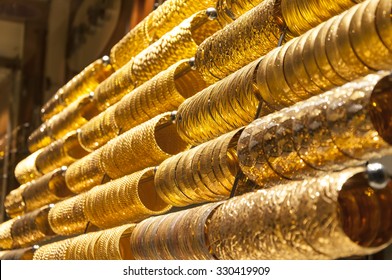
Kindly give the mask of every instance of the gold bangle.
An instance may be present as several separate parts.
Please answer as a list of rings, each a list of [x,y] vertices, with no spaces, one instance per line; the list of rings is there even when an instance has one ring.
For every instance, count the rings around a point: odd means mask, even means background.
[[[157,165],[165,159],[177,153],[187,149],[188,145],[178,136],[175,125],[173,123],[171,113],[164,113],[128,131],[115,139],[103,147],[102,158],[102,163],[106,174],[113,179],[118,178],[144,168]],[[144,157],[147,153],[151,155],[150,157]]]
[[[50,226],[54,232],[60,235],[68,235],[80,233],[84,232],[88,224],[88,221],[85,215],[85,209],[86,192],[57,203],[49,212],[48,219]]]
[[[16,219],[11,219],[0,224],[0,248],[3,249],[11,249],[13,246],[13,240],[11,231],[12,229],[13,223],[14,223]]]
[[[42,149],[38,150],[21,161],[16,165],[14,172],[15,176],[17,180],[20,184],[24,184],[33,180],[41,176],[42,176],[42,174],[37,168],[36,164],[36,160],[38,156],[42,151]]]
[[[168,0],[151,13],[137,25],[112,48],[110,53],[110,57],[116,70],[123,66],[135,56],[148,47],[152,43],[160,38],[165,34],[181,23],[184,20],[191,16],[195,13],[204,9],[215,6],[215,0],[204,0],[200,1],[182,0]]]
[[[164,259],[168,260],[173,259],[195,260],[199,259],[214,259],[208,250],[205,230],[206,224],[211,214],[220,203],[212,203],[206,205],[183,211],[157,217],[153,217],[145,220],[137,224],[131,235],[130,242],[131,252],[135,259]]]
[[[13,241],[13,247],[25,247],[46,239],[51,236],[55,235],[50,226],[48,220],[49,207],[42,207],[42,208],[35,210],[16,219],[12,225],[11,233]]]
[[[343,168],[365,163],[369,159],[392,153],[391,134],[387,124],[391,117],[386,106],[389,99],[386,93],[391,81],[389,72],[381,72],[377,74],[372,74],[356,81],[334,89],[319,96],[315,97],[259,119],[255,121],[245,129],[239,140],[238,149],[238,154],[240,166],[244,174],[263,188],[280,184],[288,179],[295,180],[300,180],[321,174],[326,171],[337,171]],[[350,111],[353,107],[362,109]]]
[[[146,169],[107,183],[101,186],[98,186],[87,192],[85,213],[88,220],[95,225],[101,228],[106,228],[120,225],[126,222],[137,222],[152,215],[158,215],[167,212],[172,207],[162,201],[155,191],[153,168]]]
[[[291,183],[233,198],[226,202],[214,212],[208,225],[207,235],[212,253],[219,259],[333,259],[352,256],[369,254],[379,251],[392,241],[391,234],[385,235],[385,231],[378,227],[381,218],[381,214],[377,200],[381,201],[378,193],[386,190],[373,190],[369,187],[363,174],[363,168],[357,168],[338,173],[329,173],[325,176]],[[375,227],[375,234],[371,234],[368,229],[359,239],[355,239],[355,231],[360,230],[361,226],[349,228],[350,222],[363,215],[368,217],[363,228]],[[361,211],[349,210],[345,202],[350,200],[344,196],[346,192],[351,193],[367,207]],[[391,198],[391,182],[386,188]],[[377,242],[377,237],[383,236],[382,241]]]
[[[37,156],[36,160],[36,164],[37,168],[41,173],[46,174],[54,170],[63,166],[67,166],[79,159],[87,155],[88,153],[81,145],[78,139],[78,131],[73,131],[62,138],[52,143],[46,147],[42,149],[42,152]]]
[[[32,182],[28,182],[13,190],[5,197],[4,206],[6,212],[9,217],[13,218],[17,216],[19,216],[25,213],[26,209],[26,205],[22,195],[24,191],[31,183]]]
[[[70,245],[71,241],[71,239],[67,239],[60,241],[51,243],[38,248],[38,249],[34,254],[33,259],[36,260],[65,260],[66,258],[67,251]]]
[[[110,63],[104,58],[95,61],[89,65],[73,78],[65,85],[57,91],[55,95],[47,102],[44,105],[41,110],[42,117],[42,121],[48,120],[55,115],[59,113],[69,105],[80,97],[88,95],[92,91],[94,91],[99,84],[113,73],[113,69]]]
[[[34,250],[32,247],[28,247],[28,248],[17,249],[5,251],[0,251],[0,260],[32,260],[33,258]]]

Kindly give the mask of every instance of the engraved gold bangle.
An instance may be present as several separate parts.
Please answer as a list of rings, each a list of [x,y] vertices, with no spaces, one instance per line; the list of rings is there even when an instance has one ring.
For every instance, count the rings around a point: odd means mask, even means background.
[[[48,223],[48,215],[50,208],[48,207],[42,207],[42,208],[35,210],[16,219],[12,225],[11,233],[13,241],[13,247],[25,247],[46,239],[54,235],[55,235]]]
[[[33,180],[41,176],[42,176],[42,174],[37,168],[36,164],[36,160],[38,156],[42,151],[42,149],[38,150],[21,161],[16,165],[14,172],[15,176],[17,180],[20,184],[24,184]]]
[[[256,120],[244,130],[239,140],[238,149],[238,154],[240,166],[245,175],[263,187],[267,187],[279,184],[286,180],[301,180],[324,172],[337,171],[347,167],[365,163],[367,160],[391,153],[391,133],[387,125],[391,117],[388,107],[389,98],[387,93],[391,83],[391,72],[381,72],[377,74],[371,74],[361,79],[336,88],[321,95],[296,104],[290,107]]]
[[[117,43],[111,50],[110,57],[115,69],[119,69],[134,57],[146,48],[152,43],[160,38],[184,20],[197,12],[210,7],[214,7],[216,0],[203,0],[199,1],[185,0],[167,0],[155,10],[153,11]]]
[[[162,259],[171,260],[175,259],[194,260],[205,260],[214,259],[208,250],[205,230],[207,222],[211,214],[220,203],[212,203],[206,205],[162,216],[149,218],[136,225],[132,233],[130,240],[130,246],[132,254],[136,259]]]
[[[87,155],[88,153],[81,145],[78,138],[78,131],[73,131],[62,138],[52,143],[48,146],[42,149],[42,152],[37,156],[36,160],[36,164],[37,168],[41,173],[45,174],[63,166],[67,166],[79,159]]]
[[[60,241],[51,243],[40,247],[35,251],[33,258],[35,260],[66,260],[66,254],[71,242],[71,239],[67,239]]]
[[[120,225],[126,222],[138,222],[152,215],[158,215],[167,212],[172,207],[160,199],[155,190],[154,181],[154,168],[148,168],[146,169],[96,187],[91,190],[87,193],[85,213],[88,220],[95,225],[101,228],[107,228]]]
[[[392,198],[392,184],[381,190],[375,190],[370,187],[363,173],[363,168],[357,168],[338,173],[329,173],[323,177],[313,178],[247,194],[233,198],[226,202],[214,212],[208,225],[207,237],[210,243],[211,252],[219,259],[333,259],[358,255],[364,255],[376,252],[387,246],[391,241],[391,230],[387,231],[379,225],[386,209],[380,210],[380,202],[384,200],[385,206],[385,197]],[[350,207],[353,201],[361,207],[361,211],[354,207]],[[354,222],[361,218],[364,224]]]
[[[113,179],[118,178],[144,168],[157,165],[164,160],[169,157],[188,148],[188,146],[178,135],[176,131],[176,127],[173,123],[171,113],[164,113],[130,130],[114,139],[106,145],[102,147],[102,163],[106,174]],[[151,155],[148,157],[144,156],[147,154]]]
[[[17,216],[19,216],[25,213],[26,207],[26,205],[22,195],[24,191],[31,183],[32,182],[28,182],[13,190],[5,197],[4,206],[6,212],[9,217],[13,218]]]
[[[48,219],[50,226],[54,232],[60,235],[70,235],[79,233],[83,233],[87,227],[88,221],[85,215],[85,205],[86,195],[87,194],[83,193],[65,200],[57,203],[49,212]]]
[[[73,102],[79,98],[87,95],[97,87],[99,83],[103,81],[112,74],[113,70],[111,65],[106,57],[95,61],[89,65],[73,78],[66,84],[56,92],[54,96],[45,103],[41,110],[42,117],[42,121],[48,120],[56,114],[60,113],[64,109]]]
[[[0,224],[0,248],[4,250],[5,249],[11,249],[13,246],[13,240],[11,231],[12,229],[13,224],[15,221],[15,219],[11,219]]]

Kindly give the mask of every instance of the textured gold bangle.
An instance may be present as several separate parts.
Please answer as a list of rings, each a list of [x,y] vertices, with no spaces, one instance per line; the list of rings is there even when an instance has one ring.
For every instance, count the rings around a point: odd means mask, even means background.
[[[216,4],[218,13],[218,18],[219,22],[223,25],[230,23],[248,11],[252,9],[261,3],[264,0],[218,0]]]
[[[239,168],[236,156],[236,144],[242,130],[237,130],[221,136],[215,139],[200,145],[166,160],[158,167],[155,179],[156,191],[164,201],[175,206],[184,206],[203,202],[220,200],[228,197],[234,182],[237,172]]]
[[[357,168],[338,173],[330,173],[325,176],[287,184],[233,198],[226,202],[213,213],[208,228],[207,234],[213,254],[220,259],[333,259],[355,255],[362,255],[369,254],[379,251],[391,242],[391,233],[383,236],[382,241],[377,242],[375,237],[380,237],[385,233],[379,226],[382,216],[378,204],[372,201],[383,200],[376,194],[386,190],[371,190],[362,172],[363,168]],[[358,203],[362,202],[363,209],[359,211],[347,211],[346,205],[349,201],[345,192],[353,194]],[[355,239],[355,230],[369,229],[373,223],[376,228],[374,234],[366,230],[360,239]],[[364,224],[349,228],[350,222],[358,218],[363,218]],[[390,194],[392,185],[388,184],[387,190]],[[363,178],[351,182],[358,175]],[[364,217],[374,217],[370,219]]]
[[[153,78],[136,89],[127,95],[119,102],[115,111],[115,120],[122,132],[124,132],[161,113],[176,110],[181,103],[187,98],[193,95],[207,86],[197,71],[191,69],[187,60],[182,60],[165,70],[161,72]]]
[[[27,157],[18,163],[15,168],[14,173],[17,180],[20,184],[24,184],[33,180],[43,175],[42,174],[37,168],[36,165],[36,160],[38,156],[42,151],[43,150],[37,150],[37,151]]]
[[[102,161],[102,157],[103,149],[101,148],[80,159],[69,166],[66,172],[65,177],[67,186],[72,192],[76,193],[80,193],[90,189],[95,186],[102,184],[105,177],[105,172],[103,168]]]
[[[86,205],[85,211],[87,219],[93,224],[101,228],[107,228],[120,225],[126,222],[137,222],[146,218],[152,215],[158,215],[167,212],[171,207],[159,198],[155,190],[153,168],[146,169],[107,183],[101,186],[98,186],[87,192]]]
[[[152,43],[160,38],[165,34],[181,23],[182,21],[199,11],[210,7],[214,7],[216,0],[203,0],[199,1],[185,0],[167,0],[155,10],[153,11],[116,44],[111,50],[110,54],[111,60],[115,68],[118,69],[123,66],[135,56],[146,48]]]
[[[195,57],[195,61],[197,69],[202,74],[206,81],[212,83],[225,77],[268,52],[277,46],[279,38],[282,32],[283,22],[280,7],[280,0],[266,0],[256,7],[204,41],[198,48]]]
[[[219,203],[212,203],[203,206],[162,216],[149,218],[136,225],[132,233],[130,240],[130,246],[132,254],[136,259],[164,259],[168,260],[179,259],[197,260],[206,259],[214,259],[208,250],[205,230],[207,221]]]
[[[25,211],[28,212],[38,208],[42,206],[62,200],[74,194],[67,188],[65,181],[65,174],[66,168],[62,168],[56,170],[41,177],[29,183],[23,191],[22,196],[25,203]]]
[[[48,128],[48,122],[47,124],[46,122],[42,124],[34,131],[32,133],[28,138],[27,142],[29,151],[33,153],[42,148],[47,146],[48,145],[53,142],[53,139],[50,130],[50,128]]]
[[[354,5],[359,2],[363,2],[360,0],[355,1],[347,0],[338,0],[334,1],[326,0],[281,0],[281,4],[283,16],[286,23],[290,31],[296,36],[300,35],[304,33],[308,30],[316,26],[320,23],[328,19],[333,16],[341,13]]]
[[[144,168],[157,165],[165,159],[188,148],[188,146],[177,134],[175,125],[173,123],[171,113],[164,113],[130,130],[116,138],[106,145],[102,147],[102,163],[106,174],[113,179],[118,178]],[[150,156],[146,157],[147,153]]]
[[[13,224],[14,223],[16,219],[11,219],[0,224],[0,248],[3,249],[11,249],[13,246],[13,240],[11,231]]]
[[[36,164],[37,168],[41,173],[45,174],[63,166],[67,166],[77,160],[87,155],[89,153],[84,149],[82,148],[81,143],[79,143],[78,135],[78,131],[73,131],[62,138],[52,143],[48,146],[42,149],[42,152],[37,156],[36,160]]]
[[[48,215],[50,208],[48,207],[42,207],[42,208],[35,210],[16,219],[12,225],[11,233],[13,241],[13,247],[24,247],[32,245],[36,242],[44,240],[51,236],[55,235],[48,223]]]
[[[87,96],[90,92],[95,90],[99,83],[103,81],[113,73],[113,69],[106,56],[104,58],[95,61],[89,65],[73,78],[65,85],[57,91],[53,97],[46,103],[44,105],[41,110],[42,117],[42,121],[48,120],[56,114],[60,113],[64,109],[73,102],[79,98],[83,96]]]
[[[35,252],[33,258],[35,260],[65,260],[66,258],[67,251],[70,245],[71,241],[71,239],[67,239],[60,241],[51,243],[40,247]]]
[[[254,86],[254,77],[259,61],[258,59],[242,69],[191,97],[181,104],[178,110],[176,122],[178,132],[183,139],[189,143],[194,144],[199,144],[240,127],[249,123],[254,119],[260,99],[258,92]]]
[[[83,233],[87,227],[88,221],[85,215],[85,205],[86,195],[87,194],[83,193],[65,200],[57,203],[50,211],[48,217],[49,222],[50,226],[54,232],[60,235],[68,235],[80,233]]]
[[[81,144],[83,148],[91,152],[95,150],[103,145],[120,134],[120,128],[116,122],[115,115],[117,104],[115,104],[101,113],[97,116],[92,119],[80,128],[80,131],[78,136]]]
[[[337,171],[343,168],[364,163],[369,159],[392,153],[391,142],[391,132],[387,125],[391,118],[388,107],[389,98],[387,93],[391,83],[391,72],[381,72],[377,74],[373,74],[297,104],[291,107],[258,119],[246,128],[239,139],[238,154],[240,166],[245,175],[262,187],[268,187],[279,184],[288,179],[299,180],[311,177],[327,171]]]
[[[205,10],[197,13],[185,20],[179,25],[171,31],[166,34],[153,44],[137,55],[133,61],[132,68],[132,73],[138,83],[142,83],[150,79],[161,71],[166,69],[173,64],[182,59],[193,57],[199,44],[206,38],[215,33],[220,27],[217,21],[209,19]]]
[[[19,216],[25,213],[26,209],[25,201],[24,200],[22,195],[24,191],[31,183],[32,182],[28,182],[13,190],[5,197],[4,206],[6,212],[9,217],[13,218],[17,216]]]
[[[0,251],[0,260],[31,260],[33,259],[34,249],[30,247],[27,248],[17,249],[5,251]]]

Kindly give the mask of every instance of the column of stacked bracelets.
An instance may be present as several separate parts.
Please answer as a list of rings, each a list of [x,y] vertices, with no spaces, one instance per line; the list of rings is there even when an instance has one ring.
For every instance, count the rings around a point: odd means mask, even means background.
[[[206,38],[218,30],[220,27],[216,20],[205,11],[202,11],[183,21],[183,22],[133,58],[126,64],[100,85],[97,88],[94,95],[94,99],[98,107],[103,110],[117,102],[130,91],[146,82],[162,71],[166,69],[180,60],[192,57],[196,51],[198,45]]]
[[[28,213],[20,217],[12,219],[15,221],[12,224],[11,233],[12,239],[13,245],[12,243],[13,248],[24,247],[35,244],[38,241],[42,240],[51,236],[55,235],[50,226],[48,222],[48,214],[50,210],[50,207],[46,206]]]
[[[188,210],[157,217],[150,218],[136,225],[132,233],[130,240],[130,244],[132,255],[135,259],[156,259],[171,260],[175,259],[192,260],[207,260],[213,258],[206,245],[206,226],[207,222],[210,217],[212,212],[218,207],[219,203],[213,203]]]
[[[378,74],[371,74],[361,79],[307,100],[290,107],[256,120],[243,131],[238,143],[238,156],[241,169],[247,176],[261,187],[269,187],[290,180],[300,180],[328,172],[338,171],[348,167],[366,163],[370,159],[379,157],[392,153],[391,145],[392,141],[389,125],[391,118],[389,111],[388,104],[390,98],[388,93],[392,83],[392,77],[390,72],[382,72]]]
[[[184,206],[196,203],[226,199],[229,195],[239,168],[238,165],[236,151],[236,145],[239,136],[242,130],[237,130],[200,145],[188,151],[183,152],[164,161],[158,168],[155,179],[156,190],[162,199],[168,203],[175,206]]]
[[[118,103],[112,106],[90,121],[80,129],[79,140],[82,146],[87,150],[92,151],[100,147],[114,137],[162,113],[175,110],[188,97],[198,92],[206,86],[205,82],[200,76],[197,71],[192,70],[187,60],[182,60],[161,72],[153,78],[123,97]]]
[[[5,206],[7,214],[12,217],[18,216],[51,203],[62,200],[72,195],[72,192],[66,187],[65,180],[65,173],[66,169],[65,167],[57,169],[37,179],[22,185],[10,193],[6,198]]]
[[[199,11],[210,7],[214,7],[216,0],[203,0],[199,1],[187,0],[171,0],[164,3],[155,10],[153,11],[115,45],[112,47],[110,55],[111,60],[116,70],[120,69],[123,66],[135,56],[145,49],[150,45],[183,21]]]
[[[88,95],[90,92],[94,91],[97,86],[109,76],[113,73],[113,69],[111,65],[107,56],[106,56],[101,59],[95,61],[89,65],[82,71],[56,92],[52,98],[43,106],[41,110],[42,116],[42,121],[46,121],[64,109],[69,105],[81,97]]]
[[[98,186],[87,192],[87,197],[85,203],[85,210],[86,216],[91,223],[101,228],[107,228],[123,224],[127,222],[138,222],[150,216],[162,214],[170,210],[171,206],[163,201],[158,195],[155,189],[154,182],[154,168],[148,168],[143,170],[107,183],[101,186]]]
[[[54,142],[42,149],[35,160],[35,164],[37,168],[41,173],[46,174],[54,170],[63,166],[66,166],[87,155],[88,153],[81,145],[78,138],[78,133],[79,132],[75,131],[68,134],[64,137]]]
[[[135,225],[126,225],[108,230],[106,230],[80,235],[80,236],[56,242],[40,247],[34,254],[34,259],[37,260],[112,260],[131,259],[129,249],[122,245],[122,239],[126,239],[130,235]]]
[[[380,220],[391,218],[385,202],[392,199],[392,184],[381,190],[374,190],[367,185],[362,173],[357,169],[349,169],[339,173],[330,173],[322,177],[314,178],[282,185],[269,189],[236,197],[225,203],[212,215],[207,232],[208,239],[211,245],[211,251],[220,259],[334,259],[350,255],[359,255],[370,254],[390,244],[392,227],[390,221],[383,225]],[[360,219],[366,222],[360,227]],[[358,207],[362,207],[361,213]]]

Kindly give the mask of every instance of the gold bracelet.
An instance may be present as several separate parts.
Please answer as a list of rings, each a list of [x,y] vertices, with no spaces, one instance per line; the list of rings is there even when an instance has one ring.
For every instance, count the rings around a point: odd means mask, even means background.
[[[391,142],[391,134],[387,125],[391,116],[387,108],[388,99],[387,92],[391,84],[391,72],[381,72],[377,74],[372,74],[354,82],[349,83],[280,111],[256,120],[244,130],[239,140],[238,149],[238,155],[240,166],[245,175],[262,187],[270,187],[289,180],[301,180],[321,174],[325,172],[338,171],[344,168],[364,163],[370,159],[392,153]],[[352,107],[359,110],[352,111]]]
[[[78,195],[57,203],[49,212],[48,219],[50,226],[54,232],[60,235],[70,235],[74,234],[83,233],[88,225],[88,221],[85,215],[85,205],[86,195],[87,194],[83,193]]]
[[[35,260],[65,260],[66,258],[67,251],[70,245],[71,241],[71,239],[66,239],[64,240],[44,245],[38,248],[35,252],[33,258]]]
[[[89,65],[73,78],[65,85],[57,91],[53,97],[49,101],[45,103],[41,110],[42,117],[42,121],[48,120],[55,115],[59,113],[74,101],[83,96],[87,96],[90,92],[94,91],[97,86],[108,77],[113,73],[113,69],[111,65],[106,57],[95,61]]]
[[[42,151],[42,149],[38,150],[21,161],[16,165],[14,172],[14,174],[17,180],[20,184],[24,184],[33,180],[41,176],[42,176],[42,174],[37,168],[36,164],[36,160],[38,156]]]
[[[0,248],[3,249],[9,249],[13,248],[13,240],[11,231],[12,229],[13,223],[14,223],[16,219],[11,219],[0,224]]]
[[[207,237],[209,241],[211,251],[218,259],[334,259],[356,255],[365,255],[374,253],[387,246],[392,241],[391,234],[387,234],[380,224],[382,217],[379,204],[387,195],[388,199],[392,199],[392,184],[381,190],[375,190],[369,187],[363,172],[363,168],[357,168],[338,173],[329,173],[323,177],[313,178],[247,194],[233,198],[226,202],[214,212],[208,225]],[[349,206],[353,201],[363,206],[361,211]],[[363,224],[355,223],[361,218],[367,221]]]

